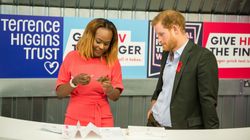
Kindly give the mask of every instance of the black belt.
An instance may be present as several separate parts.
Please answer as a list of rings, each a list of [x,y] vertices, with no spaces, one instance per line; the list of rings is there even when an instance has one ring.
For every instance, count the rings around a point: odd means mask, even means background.
[[[173,128],[168,126],[164,126],[160,125],[158,121],[156,121],[153,115],[153,114],[152,112],[149,116],[147,126],[160,127],[164,127],[166,129],[173,129]]]

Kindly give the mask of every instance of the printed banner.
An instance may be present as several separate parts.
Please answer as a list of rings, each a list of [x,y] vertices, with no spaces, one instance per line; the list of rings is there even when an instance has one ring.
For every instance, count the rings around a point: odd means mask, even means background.
[[[77,42],[82,35],[84,29],[91,19],[89,18],[33,16],[9,15],[0,15],[0,74],[0,78],[57,78],[59,68],[65,56],[69,51],[74,50]],[[191,22],[187,22],[186,25],[187,36],[197,44],[207,48],[216,56],[219,68],[219,78],[250,78],[250,24],[246,23],[233,23]],[[139,79],[150,78],[159,76],[161,57],[162,59],[162,47],[152,27],[149,25],[151,21],[143,20],[110,19],[116,26],[118,30],[119,48],[119,59],[122,66],[123,79]]]
[[[250,24],[244,23],[216,23],[206,22],[202,25],[204,26],[203,37],[203,46],[204,46],[213,52],[216,57],[219,69],[219,78],[250,78]]]
[[[160,73],[161,60],[162,56],[162,52],[163,50],[161,45],[159,42],[156,34],[155,31],[152,26],[149,26],[149,43],[148,66],[148,70],[147,77],[150,78],[158,77]],[[187,35],[189,38],[191,40],[200,46],[201,46],[202,42],[202,23],[200,22],[187,22],[186,25],[186,31]],[[149,23],[150,25],[152,24],[150,23]]]
[[[147,53],[147,49],[146,42],[148,42],[147,29],[148,31],[148,21],[142,20],[126,20],[114,19],[110,19],[115,25],[117,28],[118,32],[118,36],[119,42],[118,41],[119,49],[119,59],[122,66],[122,70],[123,78],[127,79],[142,78],[146,78],[147,76],[147,69],[146,65]],[[74,50],[78,40],[82,36],[84,29],[88,23],[91,19],[77,18],[66,18],[65,16],[64,21],[64,44],[65,44],[64,48],[64,52],[63,56],[66,57],[65,56],[69,51]]]
[[[1,40],[0,49],[0,78],[53,78],[57,77],[58,73],[59,65],[62,60],[62,53],[63,25],[63,18],[57,17],[30,16],[4,15],[0,15],[0,42]]]
[[[1,18],[0,23],[0,39],[1,43],[0,48],[0,78],[57,78],[59,68],[65,56],[69,51],[74,50],[77,42],[82,35],[84,29],[91,19],[85,18],[70,18],[38,16],[3,15],[0,15]],[[144,20],[130,20],[110,19],[116,26],[118,30],[119,46],[119,58],[122,68],[123,78],[147,78],[147,72],[146,61],[147,57],[147,48],[146,44],[148,37],[147,33],[148,27],[148,21]]]

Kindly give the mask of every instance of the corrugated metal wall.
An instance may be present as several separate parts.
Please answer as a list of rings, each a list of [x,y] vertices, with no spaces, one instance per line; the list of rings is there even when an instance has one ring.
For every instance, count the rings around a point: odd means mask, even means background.
[[[67,105],[67,98],[61,100],[55,97],[52,92],[37,94],[40,91],[32,91],[34,96],[27,93],[27,95],[23,94],[18,97],[18,89],[14,89],[15,93],[11,91],[3,91],[0,88],[0,115],[23,119],[30,120],[54,123],[63,123],[65,109]],[[116,102],[111,102],[112,110],[115,117],[115,126],[126,127],[129,125],[146,125],[146,113],[149,106],[150,98],[156,83],[156,79],[137,79],[131,80],[127,79],[124,80],[125,90],[122,97]],[[220,128],[241,127],[250,126],[250,87],[244,87],[244,79],[234,80],[226,79],[228,80],[220,79],[218,110],[221,125]],[[87,17],[85,18],[94,17],[114,18],[127,19],[141,19],[150,20],[158,13],[154,12],[130,11],[105,10],[83,9],[64,8],[42,7],[16,6],[0,5],[0,14],[36,15],[49,16],[56,16]],[[243,22],[250,23],[250,16],[211,15],[209,14],[185,14],[187,21],[200,21]],[[2,85],[9,80],[4,79],[0,79],[0,84]],[[54,84],[47,85],[49,89],[53,89]],[[49,81],[54,83],[54,79]]]
[[[38,121],[54,123],[63,123],[65,110],[68,102],[68,98],[60,99],[52,95],[48,96],[25,97],[23,94],[22,97],[18,97],[16,92],[14,97],[9,96],[0,98],[1,115],[21,119]],[[155,86],[156,79],[138,80],[124,80],[125,89],[122,97],[116,102],[110,102],[111,106],[115,119],[115,126],[123,127],[127,127],[129,125],[140,125],[142,126],[146,124],[146,116],[147,110],[149,106],[151,95]],[[217,108],[220,120],[221,128],[226,128],[243,127],[250,126],[250,96],[249,88],[242,88],[240,80],[220,80],[220,85],[218,102],[218,106]],[[34,91],[34,95],[36,94]]]

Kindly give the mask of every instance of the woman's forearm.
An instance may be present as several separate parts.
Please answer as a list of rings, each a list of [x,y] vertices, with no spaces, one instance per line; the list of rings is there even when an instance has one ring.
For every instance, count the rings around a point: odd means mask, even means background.
[[[74,88],[70,86],[70,85],[68,82],[67,84],[63,84],[58,87],[56,91],[57,96],[60,98],[66,97],[67,96],[72,92]]]

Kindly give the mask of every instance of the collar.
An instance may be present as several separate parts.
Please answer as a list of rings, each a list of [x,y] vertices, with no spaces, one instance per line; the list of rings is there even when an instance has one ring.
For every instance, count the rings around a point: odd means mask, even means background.
[[[174,55],[176,55],[180,56],[182,53],[189,40],[187,40],[178,50],[177,49],[175,53],[174,51]]]

